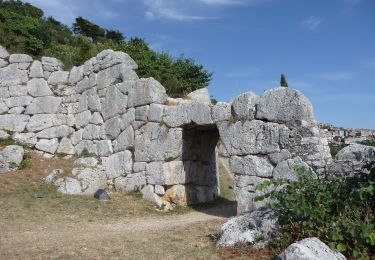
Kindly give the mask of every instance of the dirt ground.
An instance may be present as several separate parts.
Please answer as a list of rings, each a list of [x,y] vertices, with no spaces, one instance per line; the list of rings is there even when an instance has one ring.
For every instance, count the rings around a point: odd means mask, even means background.
[[[141,199],[139,194],[110,193],[112,200],[107,202],[103,202],[87,196],[69,196],[57,193],[54,187],[43,184],[42,178],[56,168],[60,168],[67,172],[72,168],[74,159],[67,160],[61,159],[46,159],[35,153],[29,153],[28,168],[0,175],[0,259],[221,259],[220,251],[216,248],[214,240],[222,225],[228,217],[235,215],[235,202],[230,198],[224,198],[215,203],[196,207],[178,207],[170,212],[159,212],[154,205]],[[230,195],[231,186],[221,183],[221,189]],[[223,176],[222,180],[230,180],[229,176]]]

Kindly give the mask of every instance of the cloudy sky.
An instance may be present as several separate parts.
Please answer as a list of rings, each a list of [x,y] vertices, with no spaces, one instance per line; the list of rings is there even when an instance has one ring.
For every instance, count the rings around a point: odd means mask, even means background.
[[[351,127],[375,128],[375,0],[188,0],[30,0],[28,1],[44,10],[46,17],[50,15],[70,26],[76,16],[82,16],[106,28],[119,29],[128,38],[136,36],[146,39],[155,50],[169,52],[175,56],[183,55],[193,58],[215,74],[209,89],[210,93],[219,101],[229,101],[242,92],[251,91],[261,95],[264,90],[278,85],[280,74],[285,73],[289,86],[300,90],[312,101],[318,121],[332,123],[338,126]]]

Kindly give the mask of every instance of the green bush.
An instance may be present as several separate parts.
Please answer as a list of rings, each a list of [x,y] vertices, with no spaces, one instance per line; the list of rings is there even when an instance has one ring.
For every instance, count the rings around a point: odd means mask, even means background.
[[[294,168],[299,178],[295,182],[287,180],[271,180],[258,185],[256,189],[261,190],[272,187],[272,190],[256,200],[269,199],[268,206],[274,210],[280,222],[281,238],[273,243],[277,247],[285,247],[295,241],[308,237],[317,237],[335,249],[357,259],[367,259],[375,254],[375,165],[371,164],[362,173],[355,176],[345,178],[337,174],[331,174],[319,179],[314,179],[310,171],[300,168]]]

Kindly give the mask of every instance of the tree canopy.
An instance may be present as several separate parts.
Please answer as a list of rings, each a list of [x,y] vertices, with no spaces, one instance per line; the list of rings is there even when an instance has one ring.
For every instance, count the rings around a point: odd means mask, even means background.
[[[288,87],[288,83],[287,82],[284,74],[281,74],[280,82],[280,86],[283,87]]]
[[[111,49],[128,53],[138,64],[137,74],[141,77],[153,77],[162,83],[170,96],[180,97],[194,90],[208,86],[212,78],[212,73],[207,71],[202,65],[198,64],[192,59],[183,56],[176,58],[165,52],[157,52],[151,49],[145,40],[141,38],[131,38],[126,41],[123,33],[115,29],[106,29],[82,17],[77,17],[71,28],[50,17],[44,17],[44,12],[33,5],[16,0],[0,0],[0,44],[7,48],[11,53],[25,53],[37,58],[44,56],[51,56],[60,59],[64,64],[66,69],[83,64],[87,60],[105,49]]]

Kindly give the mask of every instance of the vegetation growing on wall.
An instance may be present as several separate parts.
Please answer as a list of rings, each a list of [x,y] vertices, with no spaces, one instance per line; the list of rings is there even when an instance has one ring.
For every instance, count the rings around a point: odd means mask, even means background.
[[[311,172],[307,171],[302,168],[295,168],[299,181],[277,180],[267,181],[257,186],[258,191],[271,186],[278,188],[257,199],[271,198],[273,202],[268,205],[276,214],[280,222],[282,235],[277,245],[284,248],[295,241],[308,237],[317,237],[335,249],[357,259],[368,259],[375,256],[375,164],[366,167],[362,173],[353,177],[345,178],[339,175],[329,175],[321,179],[313,179]]]
[[[127,41],[121,31],[105,29],[81,17],[77,17],[72,29],[51,17],[45,18],[42,10],[29,4],[14,0],[8,1],[0,0],[0,44],[7,48],[11,53],[26,53],[38,58],[42,56],[52,56],[61,60],[67,69],[81,64],[105,49],[112,49],[126,52],[135,60],[139,67],[137,72],[140,77],[153,77],[162,83],[169,95],[179,97],[197,89],[205,87],[210,83],[212,76],[202,65],[198,64],[192,59],[183,57],[175,58],[164,52],[160,53],[150,49],[147,43],[142,38],[132,38]]]

